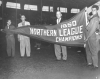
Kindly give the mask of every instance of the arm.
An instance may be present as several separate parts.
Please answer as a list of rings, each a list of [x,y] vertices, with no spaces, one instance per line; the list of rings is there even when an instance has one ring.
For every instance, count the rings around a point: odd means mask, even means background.
[[[0,29],[0,31],[5,32],[7,35],[7,27],[6,25],[4,29]]]
[[[18,34],[18,41],[20,41],[20,34]],[[18,27],[20,27],[20,23],[19,22]]]
[[[30,25],[30,22],[28,22],[27,25]]]

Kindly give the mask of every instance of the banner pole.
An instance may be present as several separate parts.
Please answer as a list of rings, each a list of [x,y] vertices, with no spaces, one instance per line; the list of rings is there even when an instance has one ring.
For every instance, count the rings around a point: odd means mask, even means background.
[[[17,8],[17,0],[16,1],[16,28],[17,26],[17,11],[18,13]]]
[[[87,18],[87,6],[85,9],[85,13],[86,25],[87,26],[89,22]]]
[[[87,7],[85,7],[85,16],[86,24],[85,31],[86,29],[86,28],[89,23],[87,16]],[[86,32],[83,34],[85,34],[84,37],[84,42],[86,39]],[[86,43],[84,43],[84,49],[86,47]]]

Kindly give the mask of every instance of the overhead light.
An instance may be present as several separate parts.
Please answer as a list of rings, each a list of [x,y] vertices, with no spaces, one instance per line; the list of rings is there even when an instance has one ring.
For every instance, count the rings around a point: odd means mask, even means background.
[[[20,3],[8,2],[7,1],[6,5],[7,8],[11,8],[18,9],[22,9],[20,7]]]
[[[2,5],[2,1],[0,0],[0,7]]]
[[[48,13],[49,9],[49,6],[43,6],[42,9],[42,11],[47,11]]]
[[[72,8],[71,11],[71,13],[79,13],[80,11],[80,9]]]
[[[38,9],[37,5],[33,5],[25,4],[24,6],[24,10],[32,10],[37,11]]]
[[[1,16],[0,19],[1,20],[2,20]]]

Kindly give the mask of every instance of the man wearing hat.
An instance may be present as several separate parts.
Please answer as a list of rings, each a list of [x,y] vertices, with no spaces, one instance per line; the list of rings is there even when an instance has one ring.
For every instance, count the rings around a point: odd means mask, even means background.
[[[25,47],[26,49],[26,53],[27,57],[30,57],[30,51],[31,53],[30,48],[30,38],[26,36],[18,34],[18,39],[20,43],[20,51],[21,57],[24,57],[25,53]],[[21,20],[23,21],[19,23],[18,26],[19,27],[30,25],[30,22],[24,20],[26,19],[24,15],[21,15]]]

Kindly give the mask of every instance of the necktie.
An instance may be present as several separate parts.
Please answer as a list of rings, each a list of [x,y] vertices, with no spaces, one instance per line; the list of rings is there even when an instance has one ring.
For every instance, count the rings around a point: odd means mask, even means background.
[[[25,22],[22,22],[22,26],[26,25],[25,24]]]
[[[60,19],[57,19],[57,24],[61,23],[60,22]]]
[[[60,19],[58,19],[58,23],[60,23]]]

